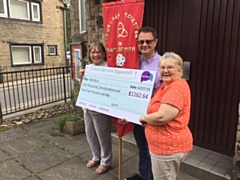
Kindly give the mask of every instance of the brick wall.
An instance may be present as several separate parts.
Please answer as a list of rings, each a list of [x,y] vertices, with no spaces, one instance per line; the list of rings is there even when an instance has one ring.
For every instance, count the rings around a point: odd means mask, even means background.
[[[61,64],[65,64],[64,26],[63,21],[63,11],[55,6],[64,6],[59,0],[47,0],[42,2],[42,15],[43,23],[36,23],[24,21],[15,20],[4,18],[0,18],[0,47],[1,51],[0,56],[0,61],[2,66],[11,66],[10,51],[9,42],[28,43],[44,43],[44,56],[45,66],[50,66],[54,63],[57,66]],[[57,45],[58,49],[58,56],[48,56],[48,45]]]

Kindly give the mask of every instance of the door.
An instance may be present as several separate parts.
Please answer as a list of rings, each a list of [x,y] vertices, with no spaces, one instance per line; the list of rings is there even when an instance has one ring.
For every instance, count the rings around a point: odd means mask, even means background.
[[[238,105],[240,101],[240,26],[240,0],[220,0],[222,1],[208,0],[146,0],[145,4],[143,26],[149,26],[153,27],[157,30],[159,42],[157,48],[158,52],[162,54],[167,51],[173,51],[177,53],[182,57],[184,61],[190,62],[189,83],[191,90],[191,95],[192,103],[190,124],[189,125],[194,137],[194,144],[198,146],[228,155],[233,155],[235,145],[238,120]]]

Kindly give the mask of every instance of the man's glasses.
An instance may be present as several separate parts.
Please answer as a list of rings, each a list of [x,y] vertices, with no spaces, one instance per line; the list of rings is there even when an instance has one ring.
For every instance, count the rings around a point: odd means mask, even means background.
[[[145,44],[143,43],[150,44],[154,41],[156,40],[155,39],[151,40],[140,40],[136,42],[140,45],[141,45]]]

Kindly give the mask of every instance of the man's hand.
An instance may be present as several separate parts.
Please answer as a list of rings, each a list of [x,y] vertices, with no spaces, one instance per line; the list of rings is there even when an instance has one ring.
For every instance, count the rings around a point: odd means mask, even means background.
[[[118,119],[118,123],[121,124],[128,124],[130,122],[128,121],[124,118],[122,119]]]

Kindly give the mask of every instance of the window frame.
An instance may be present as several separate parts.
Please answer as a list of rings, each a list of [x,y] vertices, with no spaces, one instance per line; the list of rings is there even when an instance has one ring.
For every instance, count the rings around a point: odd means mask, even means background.
[[[79,3],[79,26],[80,34],[84,33],[86,32],[86,0],[80,0],[78,1]],[[84,7],[82,7],[82,1],[84,1]],[[85,12],[80,11],[83,9],[84,11]],[[85,13],[84,17],[82,14],[84,13]],[[83,23],[85,24],[83,27]],[[85,26],[85,29],[82,28],[84,28]]]
[[[0,18],[6,18],[11,19],[24,21],[37,22],[42,22],[42,0],[3,0],[3,7],[4,13],[2,13],[0,14]],[[27,14],[25,15],[28,17],[19,17],[19,14],[22,13],[21,11],[16,13],[13,9],[12,11],[12,5],[11,5],[13,1],[18,1],[26,4],[26,6],[25,7],[27,12],[22,12]],[[35,6],[37,7],[36,11],[38,17],[36,19],[34,16],[34,12],[35,12],[34,8]]]
[[[31,64],[31,60],[30,62],[24,61],[26,62],[18,63],[14,62],[14,59],[13,54],[14,54],[13,51],[14,53],[13,48],[28,48],[29,54],[28,52],[28,56],[30,59],[32,55],[31,52],[31,47],[26,45],[21,45],[23,46],[19,45],[12,45],[11,48],[12,60],[12,64],[15,66],[20,65],[24,65],[22,64],[27,65]]]
[[[57,45],[48,45],[48,55],[51,56],[57,56]],[[54,49],[55,52],[53,53],[52,54],[50,50],[51,48],[55,48]]]
[[[0,17],[8,17],[8,13],[7,2],[6,0],[3,0],[3,7],[4,13],[0,13]]]
[[[32,21],[38,21],[39,23],[40,19],[40,4],[33,2],[31,2],[31,11],[32,17]],[[37,6],[37,10],[38,18],[34,18],[34,11],[33,6]]]
[[[33,53],[33,58],[34,64],[39,64],[40,63],[41,65],[42,61],[42,48],[39,46],[33,46],[33,51],[32,55]],[[38,47],[39,51],[40,62],[36,61],[36,56],[35,49],[37,49]]]
[[[37,65],[43,65],[44,63],[43,48],[43,44],[23,44],[14,43],[10,44],[11,61],[11,63],[12,67],[19,66]],[[14,54],[13,56],[14,53],[13,48],[17,48],[15,47],[23,48],[21,47],[25,47],[29,49],[29,58],[30,62],[25,61],[24,63],[24,61],[20,62],[14,62],[14,56],[13,58]],[[40,61],[36,61],[36,56],[35,49],[38,48],[39,48],[39,55]]]
[[[13,19],[28,20],[28,21],[31,20],[30,16],[30,12],[29,5],[31,2],[23,0],[8,0],[9,6],[9,17]],[[11,1],[19,1],[25,3],[27,6],[26,5],[27,9],[27,18],[20,18],[12,15],[11,5]]]

